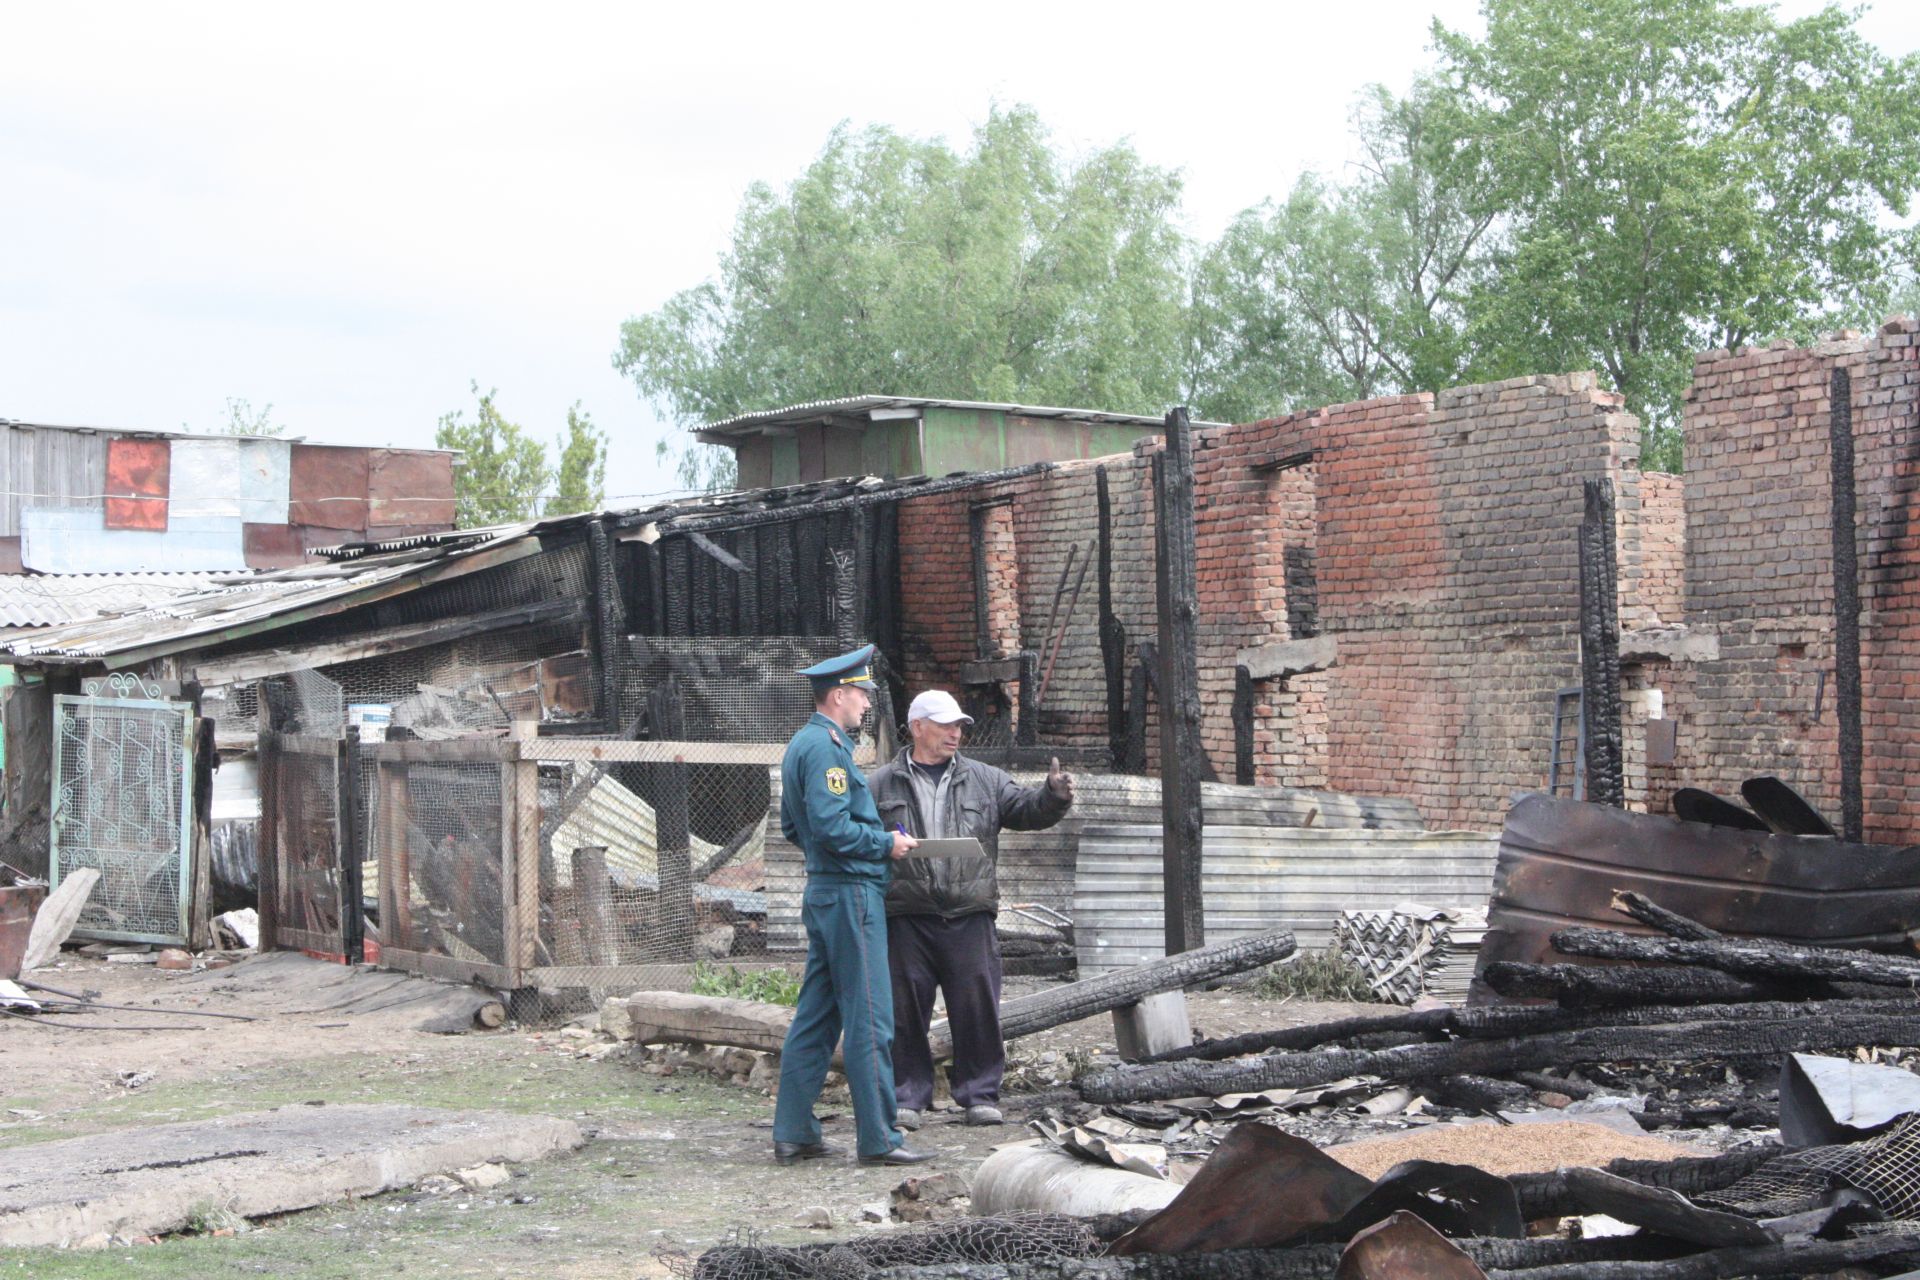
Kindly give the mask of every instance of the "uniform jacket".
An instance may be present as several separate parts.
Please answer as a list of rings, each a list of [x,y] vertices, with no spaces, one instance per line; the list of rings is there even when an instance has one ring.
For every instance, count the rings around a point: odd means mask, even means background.
[[[867,779],[854,763],[848,733],[817,711],[791,740],[782,763],[781,825],[784,836],[804,852],[807,875],[874,880],[885,886],[890,874],[892,839],[889,827],[882,826]]]
[[[889,832],[899,823],[914,837],[974,836],[981,842],[985,856],[947,859],[909,857],[895,862],[895,875],[886,900],[886,915],[934,915],[950,918],[998,910],[997,837],[1000,829],[1039,830],[1054,826],[1067,812],[1070,805],[1045,786],[1023,787],[1002,770],[956,753],[950,768],[954,771],[948,804],[947,831],[928,833],[909,778],[910,746],[875,771],[869,783],[882,820]]]

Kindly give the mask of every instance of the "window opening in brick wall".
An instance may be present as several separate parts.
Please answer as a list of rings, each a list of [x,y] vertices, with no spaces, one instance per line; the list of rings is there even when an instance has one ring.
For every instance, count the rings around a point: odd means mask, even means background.
[[[1014,656],[1020,649],[1020,590],[1018,560],[1011,500],[976,505],[970,512],[970,532],[973,543],[973,559],[977,658],[988,659]]]
[[[1584,759],[1586,730],[1581,688],[1574,687],[1557,690],[1554,696],[1553,725],[1548,793],[1554,795],[1564,795],[1576,800],[1585,799]]]

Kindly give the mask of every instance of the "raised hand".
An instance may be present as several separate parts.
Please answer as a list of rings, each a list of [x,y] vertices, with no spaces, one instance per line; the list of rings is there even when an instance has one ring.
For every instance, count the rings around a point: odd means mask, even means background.
[[[1073,775],[1062,770],[1058,757],[1052,757],[1047,778],[1047,786],[1053,794],[1071,804],[1075,798],[1074,781]]]

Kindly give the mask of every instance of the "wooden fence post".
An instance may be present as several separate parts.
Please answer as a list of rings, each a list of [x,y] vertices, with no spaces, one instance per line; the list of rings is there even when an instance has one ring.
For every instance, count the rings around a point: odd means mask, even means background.
[[[1172,955],[1205,945],[1202,881],[1202,800],[1200,784],[1206,769],[1202,739],[1197,662],[1197,580],[1193,454],[1188,411],[1183,407],[1170,410],[1165,421],[1165,445],[1156,474],[1157,581],[1160,733],[1164,851],[1166,954]]]

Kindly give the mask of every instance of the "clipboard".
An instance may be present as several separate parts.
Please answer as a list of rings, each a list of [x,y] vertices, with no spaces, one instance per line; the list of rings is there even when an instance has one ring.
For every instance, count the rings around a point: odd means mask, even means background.
[[[970,837],[922,839],[915,848],[905,853],[903,858],[947,858],[967,856],[984,856],[984,850],[978,839]]]

